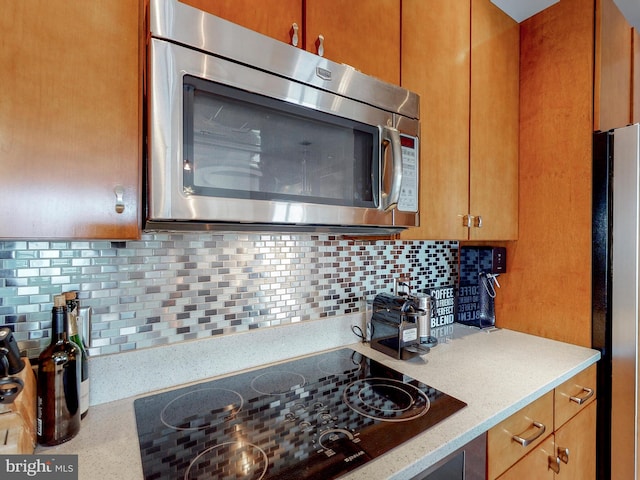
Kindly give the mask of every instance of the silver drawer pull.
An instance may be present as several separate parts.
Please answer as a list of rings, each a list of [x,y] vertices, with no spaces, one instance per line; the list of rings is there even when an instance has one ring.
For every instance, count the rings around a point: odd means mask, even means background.
[[[589,399],[594,395],[594,390],[586,387],[583,387],[582,393],[586,394],[582,396],[571,396],[569,400],[575,402],[579,405],[581,405]]]
[[[561,447],[557,447],[557,449],[558,459],[562,461],[563,463],[568,464],[569,460],[569,449],[567,448]]]
[[[529,446],[531,443],[537,439],[545,432],[546,428],[544,424],[534,421],[532,425],[538,429],[531,437],[527,438],[523,438],[518,435],[513,435],[511,440],[515,441],[525,447]]]
[[[557,474],[559,474],[560,470],[560,458],[556,457],[550,455],[548,458],[548,468],[552,470]]]

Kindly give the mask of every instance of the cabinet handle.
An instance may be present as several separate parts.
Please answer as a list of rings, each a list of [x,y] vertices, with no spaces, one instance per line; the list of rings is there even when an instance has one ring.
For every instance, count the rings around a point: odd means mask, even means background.
[[[322,57],[324,54],[324,37],[323,35],[319,35],[315,43],[316,48],[317,50],[317,54]]]
[[[570,397],[570,401],[572,401],[578,404],[578,405],[582,405],[584,403],[593,396],[594,392],[594,390],[586,387],[583,387],[581,394],[582,393],[586,394],[583,396],[572,396]]]
[[[569,458],[569,449],[564,447],[557,447],[557,455],[558,459],[562,461],[563,463],[568,464]]]
[[[539,438],[545,431],[546,429],[545,425],[539,422],[534,421],[532,425],[538,429],[531,437],[527,438],[523,438],[519,435],[513,435],[511,440],[515,441],[525,447],[529,446],[532,442]]]
[[[298,24],[294,22],[290,31],[291,41],[291,45],[297,47],[299,42],[299,36],[298,34],[299,28]]]
[[[477,228],[482,228],[483,223],[482,221],[482,217],[480,216],[471,217],[475,220],[473,220],[473,226]]]
[[[124,199],[124,188],[120,185],[119,185],[114,188],[114,193],[116,197],[115,209],[118,214],[119,214],[123,213],[125,208]]]
[[[551,455],[548,458],[548,468],[552,470],[557,474],[559,474],[560,470],[560,459]]]
[[[462,226],[466,228],[471,228],[472,226],[472,222],[474,217],[468,214],[464,214],[466,215],[457,215],[462,218]]]

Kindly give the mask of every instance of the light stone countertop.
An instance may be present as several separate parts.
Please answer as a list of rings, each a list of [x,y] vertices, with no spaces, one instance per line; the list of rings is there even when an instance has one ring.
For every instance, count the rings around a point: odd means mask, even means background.
[[[135,421],[133,401],[147,392],[218,376],[205,374],[213,371],[225,375],[241,369],[252,369],[313,352],[348,346],[386,365],[466,402],[468,406],[408,442],[345,476],[349,480],[406,479],[419,473],[525,406],[597,361],[601,354],[594,350],[507,330],[482,331],[457,324],[447,327],[451,330],[427,356],[407,361],[396,360],[370,348],[366,343],[350,343],[355,339],[349,328],[354,319],[344,317],[321,323],[270,328],[256,337],[255,333],[226,336],[222,341],[187,342],[178,346],[169,346],[113,356],[120,358],[92,359],[95,366],[92,376],[99,371],[103,378],[91,392],[102,399],[110,397],[103,391],[110,387],[114,400],[92,406],[77,437],[61,446],[37,449],[37,454],[79,454],[79,480],[139,480],[143,478]],[[199,369],[194,378],[186,378],[180,368],[176,368],[182,382],[177,381],[170,372],[172,362],[186,361],[182,356],[201,356],[206,350],[222,364],[214,370]],[[148,362],[143,368],[127,362],[134,359]],[[122,398],[128,392],[134,395]]]

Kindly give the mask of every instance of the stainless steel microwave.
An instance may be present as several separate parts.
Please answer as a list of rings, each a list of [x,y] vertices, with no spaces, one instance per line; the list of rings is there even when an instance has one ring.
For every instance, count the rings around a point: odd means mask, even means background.
[[[149,5],[148,82],[146,94],[148,113],[146,178],[147,194],[147,229],[210,229],[214,228],[364,232],[392,232],[419,224],[419,97],[414,93],[219,18],[175,0],[151,0]]]

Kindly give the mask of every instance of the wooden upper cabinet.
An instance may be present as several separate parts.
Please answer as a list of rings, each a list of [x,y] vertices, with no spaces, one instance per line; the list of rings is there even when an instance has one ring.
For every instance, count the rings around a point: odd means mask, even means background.
[[[421,95],[420,226],[401,233],[403,239],[504,240],[517,239],[518,230],[518,132],[519,110],[519,25],[488,0],[457,1],[431,0],[403,0],[402,23],[402,85]],[[465,226],[465,220],[469,220],[471,227]]]
[[[299,47],[318,55],[318,37],[323,36],[323,56],[335,62],[347,64],[364,73],[394,84],[400,84],[400,0],[305,0],[219,0],[180,0],[185,3],[287,43],[291,44],[292,26],[294,22],[298,25]]]
[[[469,139],[470,5],[468,1],[424,0],[403,0],[402,19],[402,85],[420,95],[421,114],[420,157],[420,226],[403,232],[401,236],[405,239],[460,239],[468,236],[468,229],[464,227],[461,215],[467,213],[469,205]]]
[[[181,2],[192,6],[281,41],[287,43],[291,43],[292,26],[295,22],[301,28],[303,13],[302,0],[180,0]],[[301,39],[298,46],[302,46]],[[298,30],[300,36],[302,31]]]
[[[632,28],[616,5],[613,0],[596,0],[596,38],[594,112],[594,130],[607,130],[624,126],[631,123],[632,105]]]
[[[319,35],[324,37],[324,56],[333,61],[349,65],[364,73],[394,84],[400,84],[400,50],[401,4],[400,0],[305,0],[305,49],[316,54]]]
[[[2,39],[0,43],[0,84],[3,90],[0,105],[0,238],[100,238],[125,239],[139,237],[141,206],[141,129],[142,3],[137,0],[103,0],[64,2],[22,0],[5,2],[0,20]],[[116,211],[116,193],[119,187],[122,191],[124,210],[121,214]]]
[[[471,5],[471,81],[470,174],[470,195],[469,212],[473,219],[473,225],[469,231],[469,240],[516,240],[518,235],[518,181],[519,113],[519,25],[488,0],[472,0]],[[482,227],[476,226],[481,221]]]

